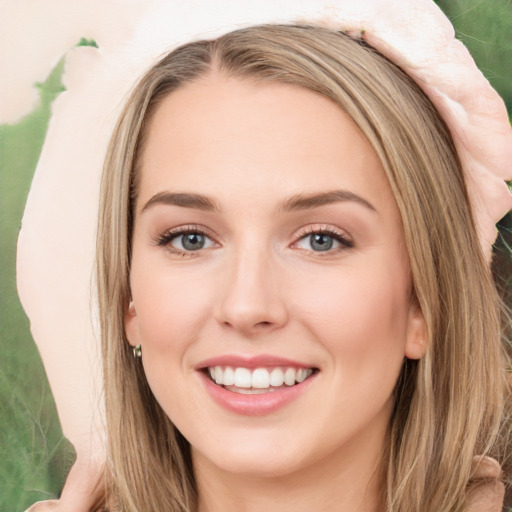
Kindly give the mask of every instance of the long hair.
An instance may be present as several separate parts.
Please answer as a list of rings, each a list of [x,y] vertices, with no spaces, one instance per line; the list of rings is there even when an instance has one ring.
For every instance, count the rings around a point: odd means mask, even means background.
[[[164,97],[215,70],[237,79],[294,84],[326,97],[352,117],[380,157],[400,212],[412,274],[414,299],[422,310],[428,329],[427,352],[420,361],[405,360],[395,391],[394,405],[384,457],[385,490],[384,505],[388,512],[460,512],[477,483],[472,477],[473,456],[489,454],[503,462],[507,357],[501,337],[499,298],[488,265],[483,258],[456,150],[446,126],[426,96],[406,74],[365,43],[335,31],[307,26],[264,25],[232,32],[213,41],[198,41],[182,46],[161,59],[137,84],[118,122],[109,147],[102,184],[97,249],[97,268],[108,434],[108,460],[105,472],[107,500],[113,510],[194,512],[198,505],[189,445],[159,406],[150,390],[140,364],[134,361],[124,331],[123,320],[130,298],[129,278],[134,207],[140,174],[139,159],[150,118]]]

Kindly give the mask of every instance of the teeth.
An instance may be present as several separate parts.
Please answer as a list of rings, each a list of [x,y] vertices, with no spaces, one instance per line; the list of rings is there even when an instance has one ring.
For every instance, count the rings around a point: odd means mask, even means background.
[[[236,387],[247,388],[251,388],[251,371],[246,368],[236,368],[234,374],[234,384]],[[217,368],[221,368],[216,366],[216,371],[217,373]],[[224,382],[219,382],[222,384]]]
[[[223,384],[226,385],[234,385],[235,383],[234,370],[230,367],[226,367],[223,373]]]
[[[252,383],[251,387],[253,388],[264,389],[270,387],[270,376],[268,370],[259,368],[253,371],[252,376],[251,383]]]
[[[237,368],[216,366],[207,368],[209,375],[216,384],[226,386],[232,386],[249,390],[253,390],[268,389],[274,387],[280,387],[284,385],[291,386],[302,382],[308,378],[314,371],[310,368],[295,368],[291,367],[283,368],[277,367],[269,369],[265,368],[257,368],[252,370],[241,367]]]
[[[215,382],[218,384],[222,384],[223,380],[222,369],[221,367],[215,367],[214,378]]]
[[[275,387],[282,386],[284,383],[284,376],[283,371],[279,368],[274,368],[271,373],[270,376],[270,385]]]
[[[296,371],[292,368],[287,368],[284,375],[284,381],[286,385],[291,386],[295,384]]]
[[[296,378],[297,382],[302,382],[307,378],[306,369],[302,368],[301,368],[297,371]]]

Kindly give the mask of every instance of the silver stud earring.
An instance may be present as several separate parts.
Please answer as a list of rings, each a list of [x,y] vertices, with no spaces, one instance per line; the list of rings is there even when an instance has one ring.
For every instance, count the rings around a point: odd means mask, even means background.
[[[135,359],[140,359],[142,356],[142,349],[140,344],[133,347],[133,355]]]

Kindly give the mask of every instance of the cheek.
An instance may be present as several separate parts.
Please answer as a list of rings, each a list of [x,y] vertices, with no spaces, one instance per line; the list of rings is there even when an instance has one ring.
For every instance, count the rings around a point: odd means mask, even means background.
[[[211,292],[214,286],[203,276],[190,277],[190,273],[164,265],[149,264],[133,259],[131,280],[132,295],[136,308],[138,326],[143,353],[142,362],[148,382],[156,399],[170,418],[187,417],[190,411],[198,410],[197,397],[188,389],[184,378],[190,370],[187,357],[191,346],[201,337],[201,332],[211,313],[211,306],[214,296]],[[187,397],[186,401],[180,400],[183,395]]]
[[[390,377],[394,378],[401,365],[404,355],[407,333],[409,303],[408,296],[408,282],[402,269],[397,273],[388,270],[374,266],[345,270],[336,277],[331,275],[314,281],[294,290],[294,297],[302,297],[302,315],[307,326],[322,343],[330,355],[331,361],[345,376],[350,375],[358,379],[366,375],[383,375],[390,369]],[[318,291],[314,294],[310,293],[311,288]]]
[[[403,363],[407,328],[408,295],[406,283],[388,278],[385,273],[354,272],[351,276],[345,275],[338,280],[339,285],[334,287],[326,282],[322,301],[311,301],[308,327],[323,345],[328,355],[327,367],[330,378],[329,386],[332,391],[327,395],[330,406],[323,411],[326,435],[331,434],[334,439],[338,434],[335,425],[345,424],[349,435],[372,424],[376,417],[381,417],[387,423],[391,408],[393,392]],[[346,423],[347,416],[351,418],[352,423]]]
[[[211,309],[213,285],[204,276],[196,275],[191,278],[190,273],[174,268],[156,265],[140,269],[138,263],[134,262],[131,279],[133,299],[136,307],[141,338],[146,351],[174,352],[187,345],[195,340],[204,318],[208,316]]]

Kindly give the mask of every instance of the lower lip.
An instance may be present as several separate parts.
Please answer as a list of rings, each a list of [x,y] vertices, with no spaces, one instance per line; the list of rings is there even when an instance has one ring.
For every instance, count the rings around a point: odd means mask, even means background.
[[[207,376],[203,372],[199,372],[207,391],[214,401],[221,406],[226,409],[237,414],[251,416],[260,416],[273,413],[301,396],[309,387],[317,375],[317,371],[304,381],[293,386],[259,394],[243,394],[230,391],[216,384]]]

